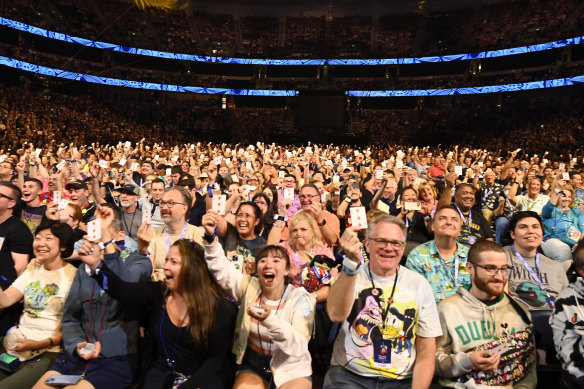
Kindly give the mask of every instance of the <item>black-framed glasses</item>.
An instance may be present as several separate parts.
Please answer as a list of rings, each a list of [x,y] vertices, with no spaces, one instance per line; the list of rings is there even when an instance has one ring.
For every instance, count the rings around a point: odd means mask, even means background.
[[[263,205],[267,206],[267,202],[263,201],[254,201],[255,204],[259,205]]]
[[[159,205],[162,209],[163,206],[167,206],[169,209],[174,208],[172,207],[176,204],[184,205],[188,205],[187,204],[178,202],[171,201],[165,202],[167,201],[160,201]]]
[[[8,196],[1,193],[0,194],[0,198],[5,198],[9,200],[15,201],[17,201],[12,198]]]
[[[512,268],[512,267],[508,266],[504,266],[500,268],[498,268],[495,266],[488,266],[490,265],[485,266],[477,264],[475,264],[471,262],[472,265],[484,269],[488,276],[493,276],[497,274],[500,271],[503,275],[508,276]]]
[[[389,244],[392,248],[396,249],[399,249],[405,246],[406,243],[403,241],[393,240],[389,240],[381,238],[370,238],[368,239],[374,242],[378,248],[386,248]]]

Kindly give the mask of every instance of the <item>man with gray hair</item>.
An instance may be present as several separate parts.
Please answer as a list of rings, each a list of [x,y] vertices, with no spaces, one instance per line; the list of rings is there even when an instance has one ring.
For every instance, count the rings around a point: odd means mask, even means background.
[[[325,389],[344,388],[428,388],[432,380],[435,364],[436,338],[442,334],[432,289],[424,277],[399,265],[405,246],[405,223],[394,216],[381,216],[369,224],[364,245],[358,240],[356,227],[346,229],[340,240],[340,245],[344,252],[343,271],[331,288],[327,303],[327,309],[332,322],[341,322],[340,331],[335,342],[331,364],[323,385]],[[370,260],[365,264],[363,250],[367,251]]]

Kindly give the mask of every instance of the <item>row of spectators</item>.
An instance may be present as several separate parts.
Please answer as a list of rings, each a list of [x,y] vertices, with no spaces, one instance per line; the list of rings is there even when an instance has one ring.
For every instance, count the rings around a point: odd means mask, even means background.
[[[583,287],[581,279],[570,286],[568,276],[583,275],[584,188],[582,155],[562,157],[531,155],[519,149],[490,151],[458,145],[445,150],[376,143],[365,147],[324,145],[286,146],[281,144],[158,143],[156,136],[136,142],[98,138],[98,142],[37,146],[32,143],[0,148],[0,267],[0,332],[5,333],[2,382],[46,389],[63,374],[93,387],[131,387],[158,388],[170,380],[173,387],[234,388],[296,387],[354,388],[357,382],[364,387],[393,386],[428,388],[434,380],[444,387],[458,387],[462,382],[493,383],[536,389],[540,366],[564,371],[566,384],[579,386],[584,380],[580,309]],[[36,121],[36,117],[24,117],[25,126]],[[139,325],[146,327],[140,341]]]
[[[3,16],[41,27],[90,39],[106,41],[123,45],[157,50],[209,55],[263,57],[381,57],[401,57],[421,55],[438,55],[513,47],[546,42],[580,35],[584,28],[584,9],[578,0],[556,2],[549,0],[536,2],[520,1],[486,5],[479,9],[465,9],[433,12],[427,15],[339,16],[328,22],[325,17],[282,17],[248,16],[240,18],[225,14],[194,14],[190,16],[184,11],[141,10],[135,5],[116,0],[106,0],[97,5],[76,5],[67,0],[61,0],[48,4],[33,0],[27,0],[22,6],[16,7],[4,0],[0,6],[0,12]],[[428,23],[422,23],[422,18],[427,18]]]

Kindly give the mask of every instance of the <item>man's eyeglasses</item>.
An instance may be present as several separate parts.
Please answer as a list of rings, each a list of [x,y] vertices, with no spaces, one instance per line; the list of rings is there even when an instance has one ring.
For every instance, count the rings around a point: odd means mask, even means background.
[[[508,276],[512,268],[509,266],[504,266],[500,268],[498,268],[495,266],[485,266],[477,264],[475,264],[471,262],[472,265],[484,269],[488,276],[492,276],[496,275],[499,271],[505,276]]]
[[[311,199],[316,197],[320,198],[320,195],[299,195],[299,199],[302,200],[311,200]]]
[[[159,205],[161,208],[165,206],[169,208],[169,209],[174,208],[172,207],[176,204],[184,205],[188,205],[187,204],[178,202],[170,201],[168,202],[164,201],[160,201]]]
[[[9,200],[15,201],[14,199],[8,196],[1,193],[0,194],[0,198],[5,198]]]
[[[392,240],[388,240],[381,238],[370,238],[368,239],[374,242],[378,248],[386,248],[389,244],[392,248],[396,249],[399,249],[405,246],[406,243],[402,241]]]

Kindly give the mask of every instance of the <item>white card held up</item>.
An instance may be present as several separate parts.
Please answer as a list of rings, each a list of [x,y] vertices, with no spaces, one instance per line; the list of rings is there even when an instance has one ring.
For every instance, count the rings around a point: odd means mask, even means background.
[[[461,176],[463,173],[463,167],[459,165],[457,165],[454,167],[454,171],[456,175]]]
[[[212,205],[212,209],[220,215],[225,215],[226,211],[226,195],[221,194],[223,195],[214,195],[212,201],[213,201]]]
[[[351,207],[350,210],[351,218],[351,222],[352,226],[357,227],[360,229],[367,229],[367,221],[365,207],[360,206],[362,207]]]
[[[246,162],[245,164],[245,168],[249,170],[253,169],[252,168],[252,166],[251,162]]]
[[[87,224],[87,228],[88,236],[89,240],[95,242],[99,241],[101,238],[101,219],[97,218]]]
[[[107,169],[108,165],[106,160],[99,160],[99,164],[100,168],[105,169]]]
[[[159,156],[158,154],[154,156],[154,160],[158,161],[160,157]]]
[[[128,160],[124,157],[122,157],[119,162],[119,165],[122,167],[124,167],[127,161]]]
[[[60,170],[66,166],[67,162],[65,160],[61,160],[57,165],[57,170]]]
[[[383,179],[383,172],[384,174],[383,170],[376,170],[375,173],[375,178],[376,180],[380,180]]]
[[[284,199],[288,199],[292,201],[294,200],[294,189],[292,188],[285,188],[284,191]]]
[[[562,175],[562,179],[568,181],[566,180],[570,180],[570,176],[569,173],[565,172],[567,173],[563,173]]]
[[[176,155],[173,157],[173,161],[176,161],[174,162],[178,161],[179,157],[180,156]]]
[[[341,180],[340,179],[339,175],[334,175],[333,178],[333,183],[337,183]]]
[[[170,168],[166,168],[166,176],[170,176],[172,173],[172,169]]]
[[[223,159],[222,155],[217,157],[213,158],[213,163],[218,166],[222,164],[221,163]]]
[[[279,178],[284,178],[286,173],[282,170],[279,170],[278,174]]]
[[[397,160],[396,163],[396,168],[398,169],[402,169],[403,167],[403,161],[399,160]]]
[[[152,210],[144,208],[142,212],[142,224],[151,224],[151,211]]]
[[[564,163],[559,163],[558,169],[561,170],[565,170],[566,164]]]
[[[135,172],[138,170],[139,166],[140,165],[136,162],[133,162],[130,169]]]
[[[52,196],[53,198],[53,202],[58,204],[61,200],[62,199],[60,191],[53,191]]]
[[[56,204],[58,204],[57,209],[58,211],[62,211],[66,209],[69,203],[70,202],[66,199],[62,199]]]
[[[235,182],[239,182],[239,179],[237,175],[236,174],[232,174],[232,181]]]

